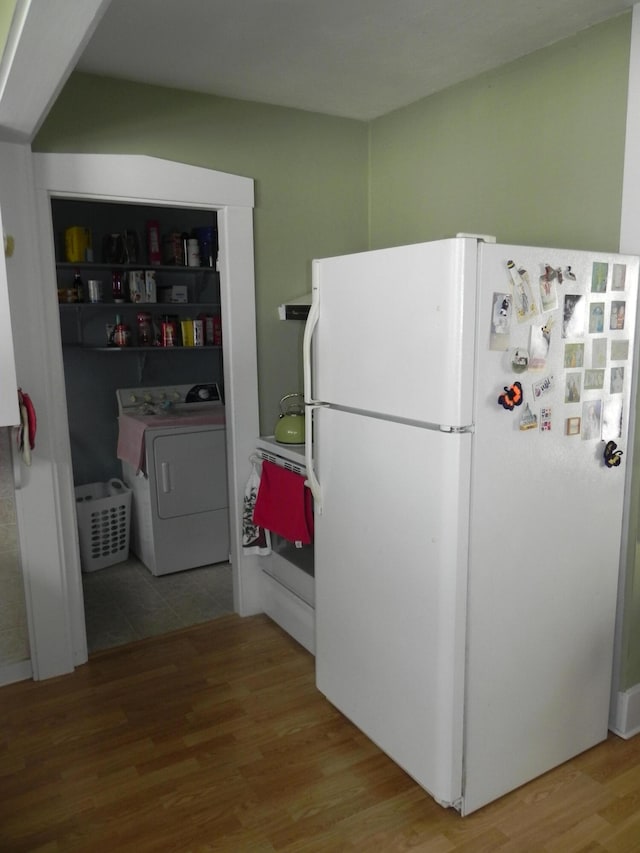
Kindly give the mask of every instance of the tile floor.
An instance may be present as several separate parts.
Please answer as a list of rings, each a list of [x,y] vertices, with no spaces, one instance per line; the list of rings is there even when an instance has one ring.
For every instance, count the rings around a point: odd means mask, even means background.
[[[207,621],[233,611],[232,578],[230,563],[223,563],[157,577],[153,576],[132,554],[125,562],[82,575],[88,648],[89,653]]]

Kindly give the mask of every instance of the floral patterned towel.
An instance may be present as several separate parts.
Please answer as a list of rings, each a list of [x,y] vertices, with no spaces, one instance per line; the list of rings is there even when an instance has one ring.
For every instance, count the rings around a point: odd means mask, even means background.
[[[269,531],[255,524],[253,514],[260,484],[260,474],[257,462],[252,459],[252,469],[247,482],[244,495],[242,539],[243,554],[265,556],[271,554],[271,545]]]

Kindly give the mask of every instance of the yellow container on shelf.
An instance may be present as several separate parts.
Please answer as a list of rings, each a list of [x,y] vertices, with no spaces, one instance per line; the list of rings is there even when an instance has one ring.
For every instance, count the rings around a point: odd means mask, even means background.
[[[193,347],[194,345],[194,336],[193,323],[192,319],[184,319],[180,320],[181,326],[182,346]]]
[[[80,226],[73,226],[65,229],[65,254],[67,262],[76,263],[91,262],[93,259],[92,236],[91,229]]]

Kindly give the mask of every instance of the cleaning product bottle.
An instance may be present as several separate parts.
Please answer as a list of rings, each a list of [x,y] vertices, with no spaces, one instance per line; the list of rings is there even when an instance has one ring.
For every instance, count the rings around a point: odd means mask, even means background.
[[[131,329],[126,323],[122,322],[120,315],[116,315],[115,322],[114,335],[113,339],[116,346],[121,347],[131,346]]]
[[[84,302],[84,283],[80,274],[80,270],[76,270],[73,276],[73,283],[72,288],[75,292],[75,299],[70,301],[77,302]]]

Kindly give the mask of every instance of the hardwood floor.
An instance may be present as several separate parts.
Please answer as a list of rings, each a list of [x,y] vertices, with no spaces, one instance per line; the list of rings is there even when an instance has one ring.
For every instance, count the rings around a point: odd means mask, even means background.
[[[182,631],[99,653],[71,675],[43,682],[23,682],[0,689],[0,849],[3,853],[73,851],[121,853],[232,851],[259,853],[270,851],[377,851],[522,853],[526,851],[640,851],[640,737],[626,742],[611,736],[605,743],[466,818],[440,807],[321,696],[314,686],[313,658],[264,616],[243,619],[232,615]]]

